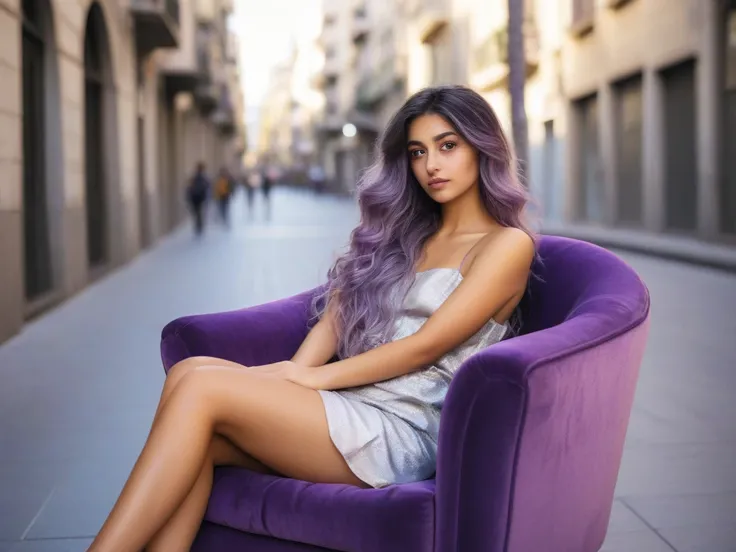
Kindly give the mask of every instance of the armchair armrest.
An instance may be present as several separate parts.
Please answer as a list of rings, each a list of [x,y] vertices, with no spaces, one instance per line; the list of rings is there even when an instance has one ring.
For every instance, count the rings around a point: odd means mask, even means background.
[[[552,328],[500,342],[469,358],[454,377],[444,404],[438,445],[435,550],[446,552],[524,552],[530,550],[546,550],[552,552],[597,550],[605,536],[640,364],[648,330],[648,303],[628,326],[613,328],[607,316],[589,312]]]
[[[311,290],[298,295],[249,308],[219,313],[205,314],[182,317],[171,322],[162,329],[161,354],[166,372],[176,363],[191,356],[212,356],[240,363],[247,366],[261,365],[288,359],[294,354],[308,333],[311,300],[317,290]]]

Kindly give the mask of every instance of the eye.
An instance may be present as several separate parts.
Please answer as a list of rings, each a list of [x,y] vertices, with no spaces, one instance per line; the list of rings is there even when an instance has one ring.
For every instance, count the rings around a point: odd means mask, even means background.
[[[455,148],[457,144],[453,142],[446,142],[440,147],[445,149],[446,152]]]
[[[409,152],[410,157],[413,158],[417,158],[423,151],[424,150],[418,149],[414,149]]]

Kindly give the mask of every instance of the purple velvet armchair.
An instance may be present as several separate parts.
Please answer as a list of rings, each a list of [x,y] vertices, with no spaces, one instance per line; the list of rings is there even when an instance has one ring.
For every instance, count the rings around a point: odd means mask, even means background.
[[[521,334],[480,351],[463,365],[452,382],[442,414],[436,476],[428,481],[368,490],[342,485],[315,484],[228,468],[217,468],[210,503],[193,551],[301,552],[333,550],[363,552],[595,552],[601,547],[606,531],[638,374],[648,332],[650,303],[647,289],[634,271],[614,254],[585,242],[547,236],[540,240],[541,259],[522,304],[524,326]],[[306,335],[308,307],[312,291],[297,296],[238,311],[181,318],[167,325],[162,336],[162,357],[166,369],[190,355],[211,355],[254,366],[290,358]]]

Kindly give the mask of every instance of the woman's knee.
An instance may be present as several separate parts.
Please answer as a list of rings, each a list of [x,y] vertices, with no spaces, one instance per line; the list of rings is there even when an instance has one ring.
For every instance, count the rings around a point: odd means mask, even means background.
[[[189,357],[178,362],[170,368],[167,374],[167,380],[173,376],[176,377],[181,377],[187,372],[200,366],[212,363],[213,359],[211,357],[201,356],[196,356],[192,357]]]
[[[173,365],[168,372],[164,385],[164,390],[169,392],[188,374],[200,367],[212,364],[214,360],[212,357],[198,356],[187,358]]]

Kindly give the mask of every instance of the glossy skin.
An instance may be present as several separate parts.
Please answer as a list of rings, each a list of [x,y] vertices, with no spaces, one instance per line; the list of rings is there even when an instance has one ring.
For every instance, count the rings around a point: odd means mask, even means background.
[[[445,119],[435,114],[428,114],[415,119],[409,127],[408,153],[412,170],[421,187],[435,201],[443,205],[455,201],[466,194],[473,194],[477,192],[479,171],[477,154],[473,147],[465,141]]]
[[[442,221],[439,231],[427,241],[417,272],[433,268],[457,268],[467,252],[460,285],[416,334],[329,365],[338,345],[330,311],[310,332],[293,359],[270,365],[250,368],[218,358],[194,357],[180,362],[169,371],[150,436],[116,504],[90,550],[96,551],[189,550],[205,511],[212,483],[214,465],[235,465],[262,472],[273,472],[303,480],[367,486],[352,473],[330,439],[324,408],[318,389],[337,389],[373,383],[416,371],[463,343],[491,318],[503,323],[510,316],[524,292],[534,252],[533,240],[521,230],[500,226],[483,207],[479,191],[478,155],[441,116],[426,114],[410,124],[407,151],[413,173],[425,192],[442,206]]]

